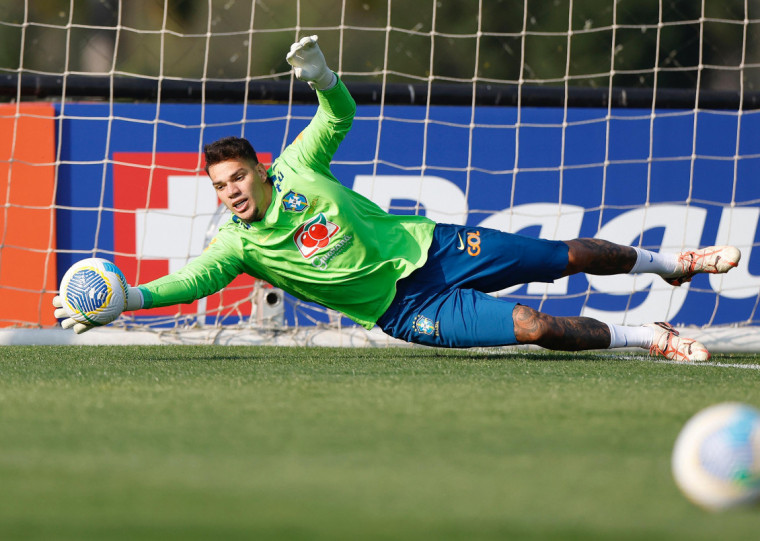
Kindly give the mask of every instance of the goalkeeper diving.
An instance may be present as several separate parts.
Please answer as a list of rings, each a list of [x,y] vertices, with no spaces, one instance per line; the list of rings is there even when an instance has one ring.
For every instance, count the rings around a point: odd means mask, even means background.
[[[240,274],[247,274],[280,288],[299,299],[318,303],[341,313],[368,329],[378,326],[389,335],[409,342],[440,347],[465,347],[534,344],[553,350],[582,350],[640,346],[653,354],[680,361],[705,361],[710,352],[698,341],[682,336],[666,322],[634,326],[611,325],[588,317],[557,317],[487,294],[518,284],[551,281],[580,272],[598,275],[629,273],[656,273],[676,287],[688,281],[697,273],[725,273],[739,264],[740,250],[728,245],[678,253],[659,253],[591,238],[556,241],[528,237],[485,228],[436,223],[423,216],[391,215],[366,198],[342,185],[329,170],[332,158],[351,127],[357,106],[343,82],[327,65],[314,35],[293,43],[286,57],[297,78],[308,83],[318,96],[319,107],[312,121],[267,169],[246,138],[227,137],[204,146],[207,173],[218,196],[232,214],[204,252],[181,269],[156,280],[129,289],[127,310],[148,309],[195,301],[221,290]],[[93,327],[68,318],[59,297],[54,298],[55,316],[63,319],[62,326],[81,333]],[[465,249],[465,238],[478,249]]]

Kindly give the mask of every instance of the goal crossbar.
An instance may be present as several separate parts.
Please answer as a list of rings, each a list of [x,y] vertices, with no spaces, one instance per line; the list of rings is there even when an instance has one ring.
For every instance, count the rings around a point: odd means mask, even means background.
[[[355,100],[360,104],[419,105],[508,106],[620,108],[701,109],[726,110],[752,110],[760,108],[760,92],[744,92],[712,89],[704,90],[681,88],[602,88],[499,84],[478,82],[474,85],[475,95],[473,100],[473,84],[436,82],[433,86],[423,83],[381,83],[350,81],[348,85]],[[71,100],[84,99],[127,99],[137,101],[161,101],[179,103],[196,103],[203,100],[209,103],[238,103],[246,99],[250,102],[316,103],[315,94],[303,85],[293,85],[289,80],[256,80],[244,81],[212,80],[202,81],[170,78],[116,77],[81,74],[55,75],[25,73],[0,75],[0,97],[30,99],[52,99],[64,97]]]

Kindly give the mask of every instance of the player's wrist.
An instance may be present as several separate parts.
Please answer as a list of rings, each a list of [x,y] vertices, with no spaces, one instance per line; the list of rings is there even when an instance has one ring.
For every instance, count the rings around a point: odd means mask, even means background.
[[[138,310],[142,308],[144,304],[144,298],[142,292],[139,287],[129,287],[128,292],[127,299],[127,303],[125,311],[131,311]]]
[[[337,75],[332,71],[328,69],[317,79],[310,83],[313,89],[321,91],[325,91],[330,89],[334,87],[337,83]]]

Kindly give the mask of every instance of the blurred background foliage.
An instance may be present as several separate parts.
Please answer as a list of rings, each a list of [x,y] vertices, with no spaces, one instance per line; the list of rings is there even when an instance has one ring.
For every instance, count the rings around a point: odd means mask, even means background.
[[[317,33],[330,66],[349,80],[402,82],[443,81],[514,83],[608,87],[611,79],[615,87],[645,87],[704,88],[755,91],[760,84],[760,28],[758,0],[526,0],[22,0],[6,0],[0,4],[0,74],[22,70],[34,73],[84,72],[196,79],[272,79],[290,75],[284,56],[296,37]]]

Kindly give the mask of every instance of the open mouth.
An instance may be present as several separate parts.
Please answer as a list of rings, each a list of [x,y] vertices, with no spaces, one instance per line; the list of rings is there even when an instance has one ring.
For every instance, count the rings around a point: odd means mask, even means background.
[[[243,199],[233,204],[233,208],[238,211],[243,211],[246,209],[248,201],[247,199]]]

